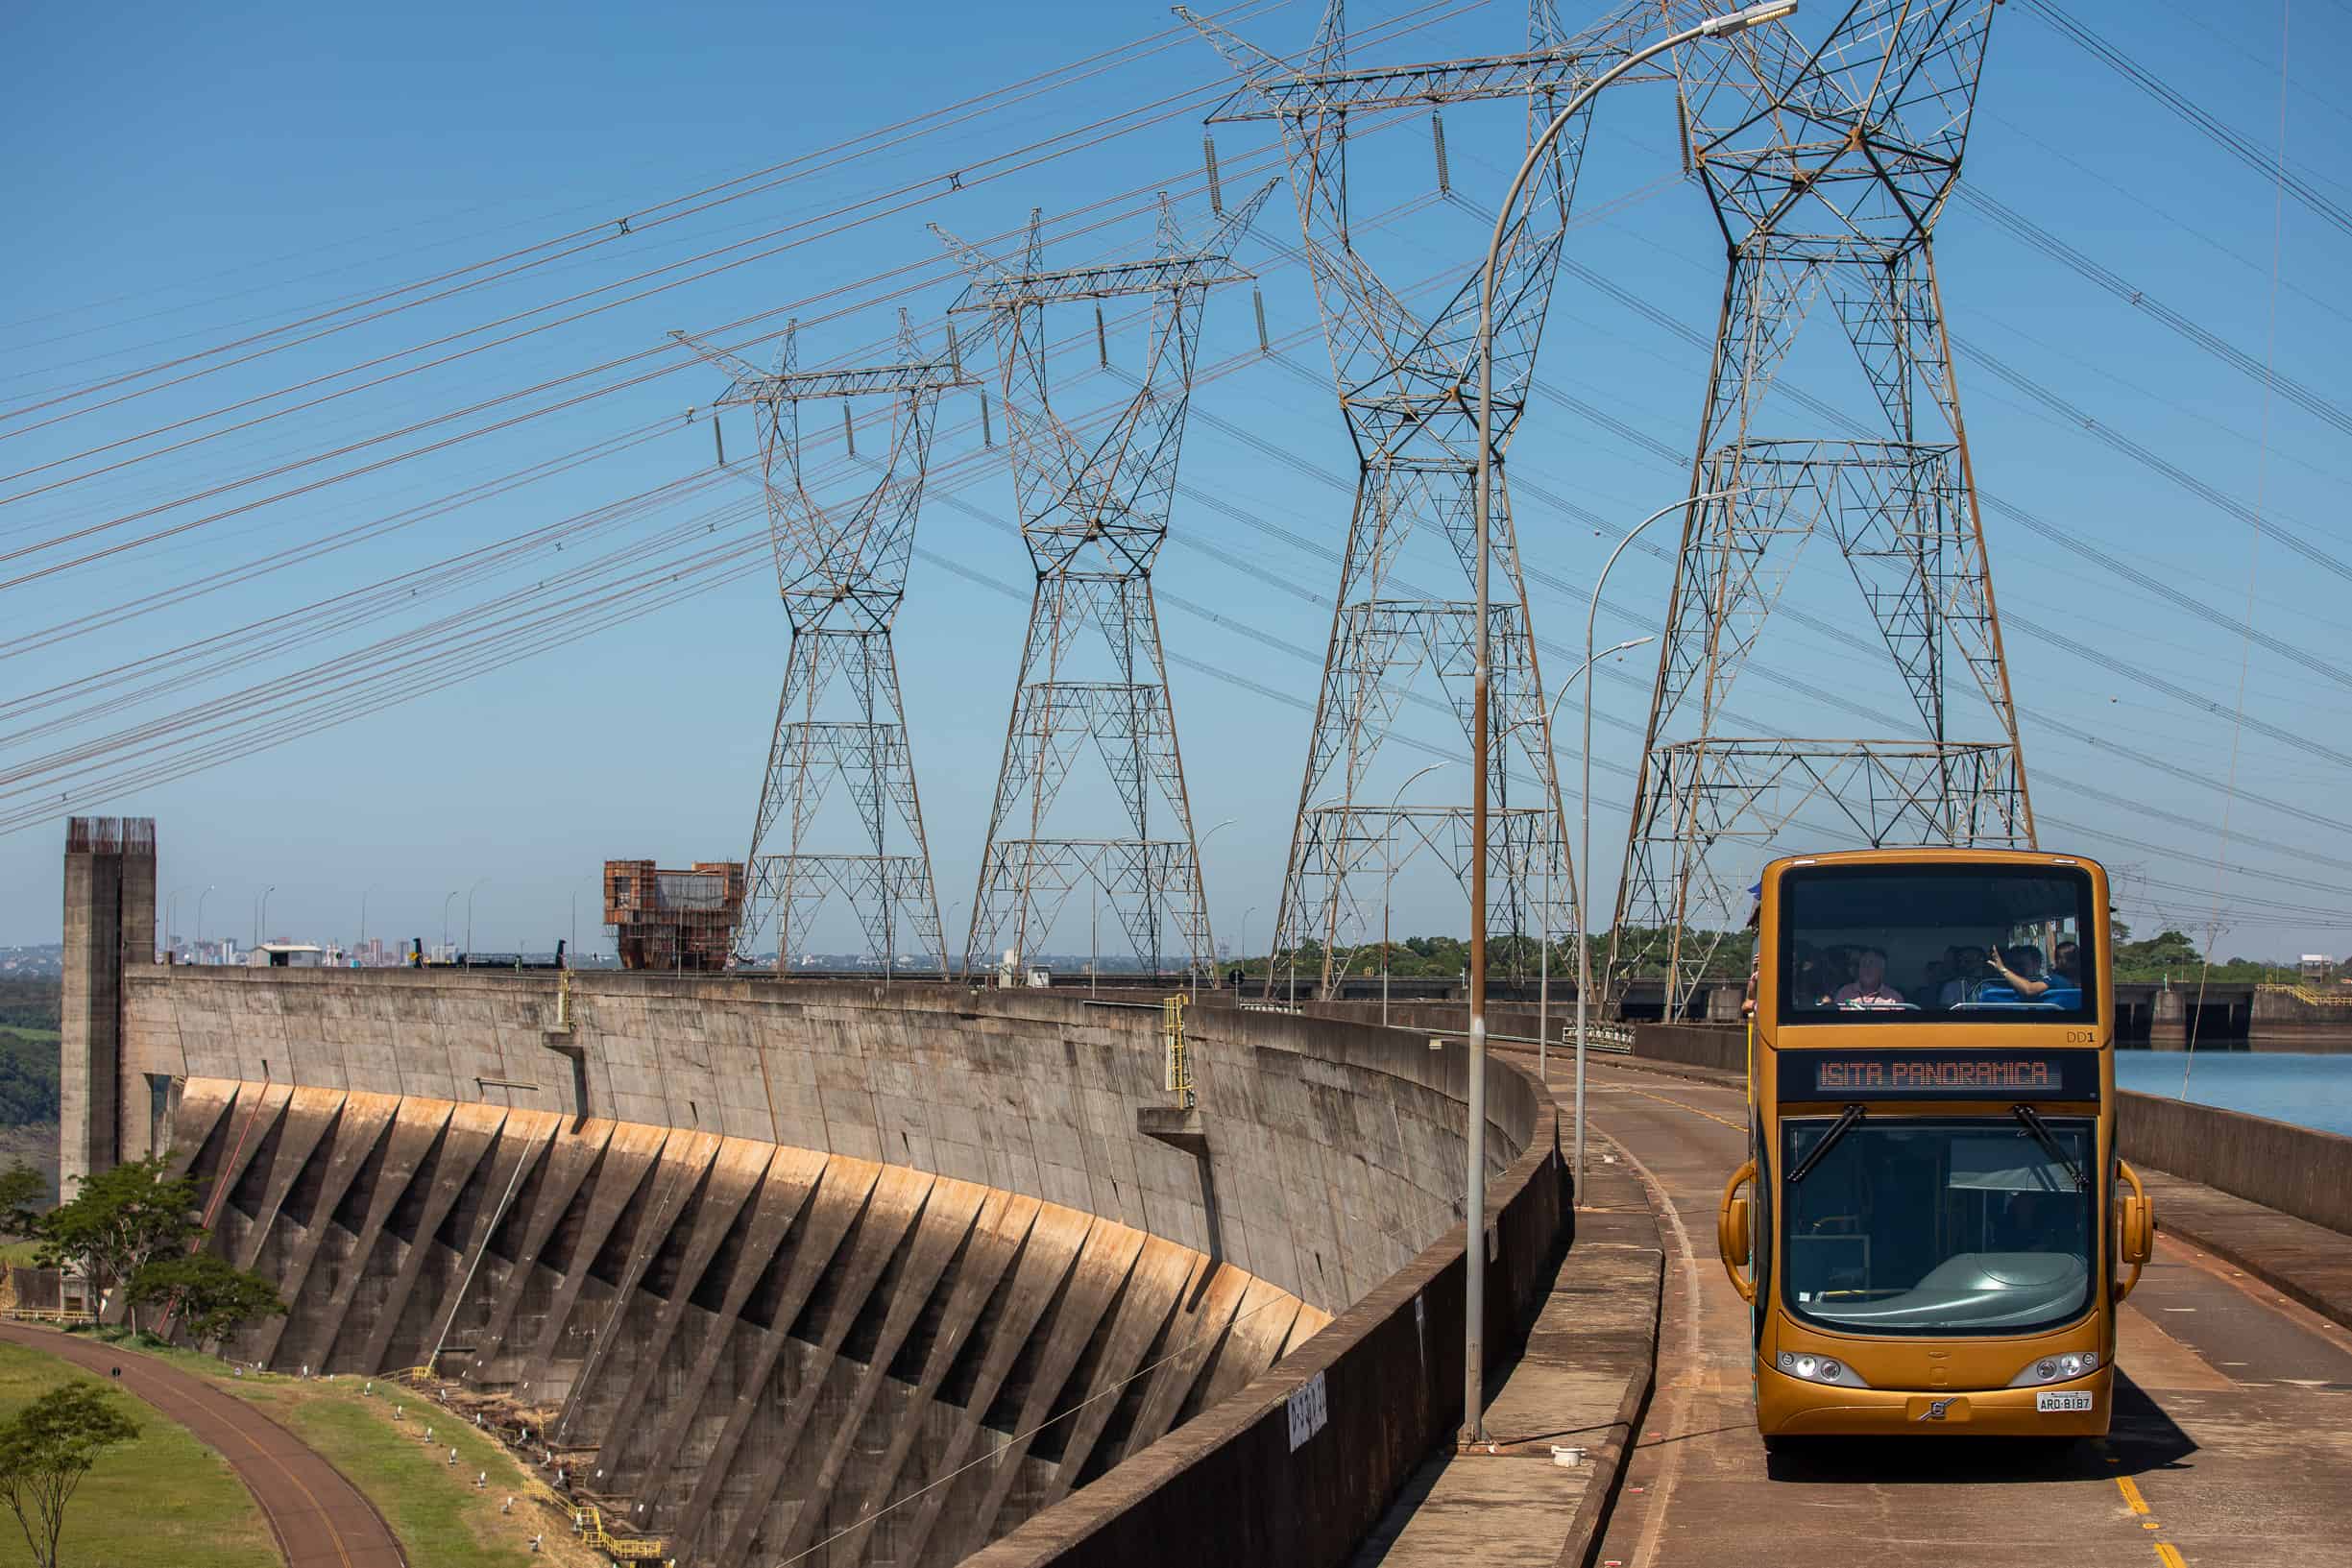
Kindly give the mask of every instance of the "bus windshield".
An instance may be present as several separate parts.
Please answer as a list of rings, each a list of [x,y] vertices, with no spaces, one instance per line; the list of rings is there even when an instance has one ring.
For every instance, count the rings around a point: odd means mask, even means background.
[[[2096,930],[2091,879],[2079,870],[2043,865],[1950,865],[1946,867],[1839,865],[1791,869],[1780,881],[1779,1018],[1786,1025],[1894,1023],[1922,1013],[1955,1022],[2081,1022],[2097,1018],[2095,955],[2082,947],[2084,932]]]
[[[1783,1296],[1790,1312],[1825,1327],[1868,1333],[1929,1335],[2023,1332],[2050,1327],[2078,1316],[2090,1305],[2094,1196],[2085,1173],[2094,1169],[2095,1124],[2086,1120],[2022,1118],[1932,1120],[1890,1117],[1783,1121]]]

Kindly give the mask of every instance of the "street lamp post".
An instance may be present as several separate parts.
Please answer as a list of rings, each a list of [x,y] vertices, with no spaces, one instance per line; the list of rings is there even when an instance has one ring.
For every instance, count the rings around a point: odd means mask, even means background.
[[[173,890],[167,897],[163,934],[167,962],[176,961],[176,948],[172,936],[172,929],[176,923],[176,901],[184,888]]]
[[[467,892],[468,907],[465,949],[469,955],[473,952],[472,926],[473,911],[473,901],[475,892],[491,879],[487,877],[478,880]]]
[[[273,883],[263,889],[257,898],[255,910],[254,946],[257,951],[261,945],[261,931],[266,919],[266,909],[268,897],[275,889]]]
[[[1451,764],[1441,761],[1427,765],[1406,779],[1393,796],[1388,831],[1384,835],[1384,879],[1381,991],[1381,1025],[1387,1026],[1390,1020],[1390,907],[1394,870],[1394,841],[1396,816],[1403,793],[1418,779]]]
[[[1200,836],[1196,845],[1196,882],[1202,890],[1203,935],[1206,935],[1205,882],[1202,868],[1205,847],[1209,839],[1219,831],[1232,824],[1236,819],[1227,818],[1216,824]],[[1197,1002],[1199,995],[1199,958],[1197,953],[1191,966],[1193,971],[1191,991],[1193,1000]],[[1207,956],[1211,965],[1217,961],[1212,945]]]
[[[445,954],[449,945],[450,911],[453,901],[458,895],[458,890],[453,889],[445,896],[444,923],[442,948]]]
[[[1249,919],[1254,913],[1254,905],[1246,908],[1242,922],[1240,946],[1239,950],[1245,966],[1250,950],[1248,941],[1248,928]],[[1271,965],[1267,984],[1271,986]],[[1241,995],[1237,986],[1237,1003]]]
[[[1554,856],[1547,852],[1543,864],[1545,882],[1540,912],[1539,1076],[1548,1091],[1548,968],[1550,901],[1553,893],[1552,867]],[[1587,659],[1563,684],[1547,714],[1544,734],[1548,744],[1560,704],[1581,678],[1588,683],[1590,671],[1597,661],[1656,640],[1654,634],[1625,640],[1596,654],[1591,652],[1588,638]],[[1577,938],[1581,945],[1585,941],[1584,894],[1580,887],[1578,902]],[[1589,745],[1588,732],[1584,744]]]
[[[1475,518],[1472,736],[1473,805],[1467,1108],[1466,1126],[1466,1334],[1464,1441],[1483,1439],[1483,1355],[1485,1191],[1484,1164],[1486,1022],[1485,1018],[1490,760],[1490,580],[1491,491],[1492,472],[1492,348],[1495,282],[1503,242],[1513,213],[1540,161],[1570,120],[1603,89],[1637,65],[1683,43],[1731,33],[1793,13],[1798,0],[1766,0],[1737,12],[1716,16],[1637,49],[1578,91],[1533,142],[1498,212],[1483,268],[1477,353],[1479,379]]]
[[[215,890],[217,884],[208,884],[199,896],[196,922],[196,944],[200,953],[203,946],[203,925],[205,901],[210,891]]]
[[[1585,867],[1586,896],[1579,899],[1578,915],[1579,975],[1576,1009],[1573,1166],[1574,1193],[1580,1201],[1586,1190],[1586,1067],[1588,1041],[1589,941],[1586,912],[1589,895],[1591,733],[1593,709],[1591,683],[1586,682],[1582,737],[1579,865]],[[1670,513],[1722,499],[1734,492],[1727,488],[1676,502],[1651,514],[1625,534],[1612,550],[1595,583],[1588,604],[1586,644],[1588,669],[1592,660],[1592,643],[1601,590],[1621,553],[1643,530]]]

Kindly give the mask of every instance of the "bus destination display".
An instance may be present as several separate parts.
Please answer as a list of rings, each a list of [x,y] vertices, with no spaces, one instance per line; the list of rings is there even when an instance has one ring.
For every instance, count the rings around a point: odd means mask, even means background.
[[[1832,1050],[1790,1052],[1781,1056],[1784,1097],[1819,1099],[2011,1099],[2096,1101],[2099,1098],[2099,1056],[2096,1050],[2018,1050],[1978,1049],[1927,1050]]]

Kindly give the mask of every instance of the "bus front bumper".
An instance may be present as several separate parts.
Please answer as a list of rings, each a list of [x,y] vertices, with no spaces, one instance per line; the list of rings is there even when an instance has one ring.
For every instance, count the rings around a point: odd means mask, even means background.
[[[1764,1435],[1955,1435],[2072,1437],[2103,1435],[2108,1432],[2113,1407],[2113,1367],[2103,1367],[2086,1378],[2030,1387],[1964,1391],[1876,1389],[1823,1386],[1758,1367],[1758,1422]],[[2067,1409],[2086,1403],[2089,1409]]]

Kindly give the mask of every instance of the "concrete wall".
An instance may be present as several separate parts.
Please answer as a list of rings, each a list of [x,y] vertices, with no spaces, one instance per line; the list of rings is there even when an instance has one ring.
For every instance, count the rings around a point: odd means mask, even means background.
[[[222,1194],[210,1245],[279,1282],[292,1312],[244,1331],[230,1353],[267,1365],[343,1374],[429,1363],[564,1450],[582,1495],[699,1563],[784,1562],[827,1539],[826,1562],[955,1562],[1243,1387],[1329,1320],[1287,1292],[1191,1250],[1067,1208],[909,1169],[690,1130],[361,1092],[196,1079],[181,1097],[178,1136],[206,1190]]]
[[[1745,1025],[1639,1024],[1635,1025],[1635,1053],[1637,1057],[1743,1073],[1747,1071]]]
[[[2220,1190],[2334,1230],[2352,1235],[2352,1139],[2255,1116],[2128,1091],[2119,1094],[2119,1146],[2122,1158]]]
[[[1457,1226],[1250,1387],[970,1559],[971,1568],[1192,1568],[1266,1564],[1308,1568],[1347,1563],[1396,1492],[1432,1449],[1450,1443],[1462,1420],[1465,1229]],[[1489,1188],[1488,1366],[1526,1325],[1574,1225],[1554,1109],[1545,1101],[1535,1135],[1517,1160]],[[1291,1416],[1295,1401],[1327,1410],[1327,1424],[1299,1439]]]
[[[565,1031],[553,975],[159,968],[127,977],[123,1004],[128,1071],[173,1085],[178,1147],[223,1199],[215,1245],[283,1283],[296,1310],[240,1348],[276,1365],[372,1371],[439,1358],[472,1387],[545,1409],[563,1442],[591,1446],[589,1484],[710,1563],[777,1562],[840,1528],[859,1529],[838,1561],[948,1562],[1007,1527],[1005,1561],[1341,1563],[1460,1413],[1464,1048],[1327,1019],[1200,1009],[1189,1027],[1206,1158],[1137,1134],[1138,1111],[1165,1107],[1158,1010],[1042,995],[604,973],[571,976]],[[1551,1107],[1526,1073],[1489,1064],[1490,1345],[1508,1344],[1571,1227]],[[1291,1446],[1288,1396],[1320,1373],[1330,1425]],[[894,1509],[894,1501],[1005,1443],[1006,1455]]]
[[[544,1110],[710,1133],[903,1165],[1100,1216],[1231,1263],[1326,1312],[1340,1312],[1414,1258],[1458,1217],[1466,1052],[1410,1036],[1306,1017],[1203,1010],[1189,1028],[1199,1103],[1212,1156],[1207,1180],[1191,1153],[1136,1135],[1136,1109],[1166,1104],[1158,1011],[1038,993],[785,983],[608,972],[571,977],[572,1031],[553,1034],[558,977],[497,972],[147,968],[126,980],[126,1056],[133,1074],[297,1085]],[[1539,1118],[1533,1080],[1491,1062],[1487,1164],[1498,1172],[1525,1147]]]

